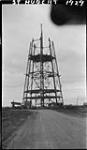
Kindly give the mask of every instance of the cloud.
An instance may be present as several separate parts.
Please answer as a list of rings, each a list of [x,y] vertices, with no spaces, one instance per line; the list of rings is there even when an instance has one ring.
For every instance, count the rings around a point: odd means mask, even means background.
[[[62,74],[63,82],[66,84],[70,84],[74,83],[78,82],[77,83],[81,82],[85,80],[85,73],[84,75],[85,71],[85,63],[84,59],[85,61],[85,57],[84,55],[80,55],[76,52],[71,50],[68,50],[66,54],[66,51],[62,51],[62,49],[58,54],[57,58],[58,57],[60,71]]]

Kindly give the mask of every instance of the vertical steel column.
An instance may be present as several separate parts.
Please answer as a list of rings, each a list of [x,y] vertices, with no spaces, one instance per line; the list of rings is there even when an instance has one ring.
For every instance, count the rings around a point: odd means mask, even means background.
[[[56,86],[54,74],[54,73],[53,60],[51,61],[52,67],[53,77],[54,87],[55,91],[56,103],[57,105],[57,97]],[[49,44],[50,54],[52,58],[52,53],[51,44],[50,37],[49,39]]]
[[[62,86],[60,80],[59,69],[58,68],[56,56],[55,52],[54,43],[52,40],[52,45],[54,53],[55,60],[56,64],[57,74],[58,74],[58,78],[60,89],[62,101],[63,104],[63,97],[62,90]]]
[[[29,81],[30,72],[31,66],[31,58],[30,61],[28,74],[28,78],[27,87],[27,91],[28,91]],[[31,49],[31,54],[32,56],[32,52],[33,42],[34,40],[32,40]],[[28,92],[27,93],[28,96]],[[30,55],[29,54],[29,56],[30,56]],[[28,57],[28,59],[29,59],[29,58]]]
[[[34,63],[32,59],[32,64],[33,62],[32,67],[32,72],[31,77],[32,75],[31,80],[32,80],[31,83],[31,91],[32,91],[33,81],[34,68]],[[32,93],[31,94],[30,104],[32,105]],[[34,47],[34,52],[32,52],[34,56],[35,54],[35,44]]]
[[[30,62],[28,61],[30,61],[29,58],[29,57],[31,53],[31,41],[30,44],[28,57],[26,70],[26,75],[25,73],[26,76],[25,77],[24,90],[25,92],[25,88],[27,80],[27,76],[29,76],[29,74],[27,74],[28,69],[29,65]],[[25,93],[23,91],[23,99],[24,101],[24,97]],[[26,96],[27,97],[27,93]],[[26,99],[27,102],[27,98]]]
[[[41,31],[40,44],[40,71],[41,75],[40,78],[40,82],[41,96],[41,104],[44,108],[44,82],[43,69],[43,36],[42,27],[42,23],[41,26]]]

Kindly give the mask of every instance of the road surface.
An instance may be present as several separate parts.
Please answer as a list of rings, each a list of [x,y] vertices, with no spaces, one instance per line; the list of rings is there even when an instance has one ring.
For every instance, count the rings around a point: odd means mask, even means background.
[[[76,117],[72,117],[72,116],[61,113],[51,110],[33,110],[33,115],[29,116],[25,123],[20,127],[18,131],[16,131],[9,144],[8,145],[7,149],[67,149],[71,148],[74,149],[78,148],[82,148],[82,149],[86,147],[86,124],[85,119]]]

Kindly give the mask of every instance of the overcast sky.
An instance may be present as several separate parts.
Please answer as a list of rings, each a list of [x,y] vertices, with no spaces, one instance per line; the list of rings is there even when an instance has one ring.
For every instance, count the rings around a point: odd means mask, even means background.
[[[67,26],[58,26],[54,25],[49,16],[50,12],[50,6],[48,5],[22,5],[18,6],[8,5],[3,5],[2,10],[2,59],[3,57],[2,63],[3,87],[2,91],[3,96],[2,101],[3,106],[10,105],[10,103],[14,98],[14,101],[22,101],[23,96],[24,80],[24,76],[26,68],[27,59],[29,47],[29,44],[33,37],[34,38],[39,38],[40,36],[40,26],[41,22],[43,24],[44,40],[48,40],[49,37],[54,41],[57,60],[59,68],[59,71],[62,76],[61,75],[61,80],[63,92],[64,102],[66,104],[74,104],[78,101],[80,104],[84,102],[85,97],[86,93],[86,78],[86,53],[86,29],[85,25],[79,25],[71,26],[73,25]]]

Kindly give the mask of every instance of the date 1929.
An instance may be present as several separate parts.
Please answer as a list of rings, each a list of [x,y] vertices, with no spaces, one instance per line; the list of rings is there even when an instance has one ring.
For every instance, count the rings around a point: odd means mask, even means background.
[[[72,5],[77,6],[81,6],[81,8],[84,4],[84,1],[82,0],[67,0],[66,3],[66,5],[74,6]]]

